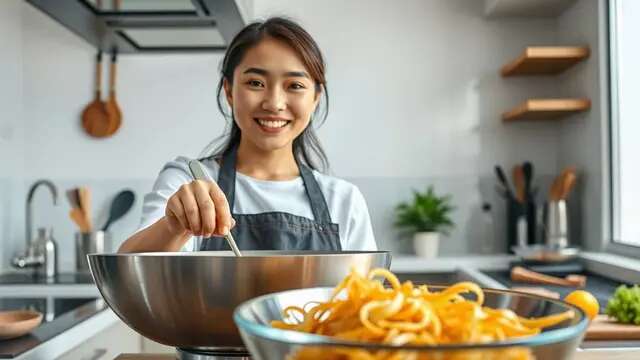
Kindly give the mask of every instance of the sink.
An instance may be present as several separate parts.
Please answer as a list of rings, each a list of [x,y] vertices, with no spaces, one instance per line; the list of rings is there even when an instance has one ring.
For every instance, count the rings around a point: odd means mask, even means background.
[[[457,282],[470,281],[474,282],[484,288],[503,289],[507,289],[504,285],[479,271],[471,268],[466,268],[458,267],[454,271],[438,272],[416,273],[398,273],[396,274],[400,281],[411,281],[415,284],[440,285],[450,285]]]

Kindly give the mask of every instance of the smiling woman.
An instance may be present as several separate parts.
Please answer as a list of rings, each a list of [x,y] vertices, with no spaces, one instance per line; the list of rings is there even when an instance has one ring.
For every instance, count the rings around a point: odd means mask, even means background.
[[[230,121],[230,132],[213,142],[207,156],[201,160],[213,181],[194,180],[189,170],[187,158],[181,157],[167,164],[160,174],[151,193],[145,197],[141,229],[121,245],[121,252],[154,251],[172,251],[188,248],[195,250],[215,250],[228,249],[221,236],[231,231],[240,250],[376,250],[367,204],[357,187],[343,180],[324,174],[329,165],[313,127],[326,119],[328,104],[324,60],[316,43],[304,29],[291,20],[276,17],[249,25],[237,34],[229,46],[223,60],[217,96],[219,109]],[[205,237],[201,246],[188,245],[188,241],[195,236]]]

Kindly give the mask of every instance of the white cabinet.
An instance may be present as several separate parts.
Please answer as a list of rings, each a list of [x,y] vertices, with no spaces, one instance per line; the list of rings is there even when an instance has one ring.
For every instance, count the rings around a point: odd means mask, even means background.
[[[57,360],[110,360],[122,353],[140,353],[142,349],[142,337],[127,326],[122,321],[118,320],[117,323],[100,332],[80,345],[57,358]]]

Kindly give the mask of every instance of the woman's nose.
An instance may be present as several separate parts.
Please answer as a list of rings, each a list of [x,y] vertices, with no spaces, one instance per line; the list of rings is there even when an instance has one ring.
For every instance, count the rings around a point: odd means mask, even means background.
[[[262,109],[267,111],[276,112],[283,111],[286,107],[286,98],[284,93],[279,89],[273,89],[268,91],[262,103]]]

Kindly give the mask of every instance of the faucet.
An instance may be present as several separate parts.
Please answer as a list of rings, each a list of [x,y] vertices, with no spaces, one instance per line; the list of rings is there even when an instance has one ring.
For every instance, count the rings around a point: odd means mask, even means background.
[[[27,268],[41,268],[39,272],[48,277],[52,277],[56,275],[57,271],[57,248],[51,234],[51,231],[43,228],[39,229],[38,242],[33,243],[32,236],[32,220],[33,208],[32,201],[36,190],[43,185],[49,188],[52,195],[53,204],[57,205],[58,192],[56,186],[49,180],[43,179],[35,182],[30,188],[27,196],[26,205],[26,227],[25,231],[26,241],[26,246],[24,254],[14,256],[12,263],[14,267],[22,269]]]

